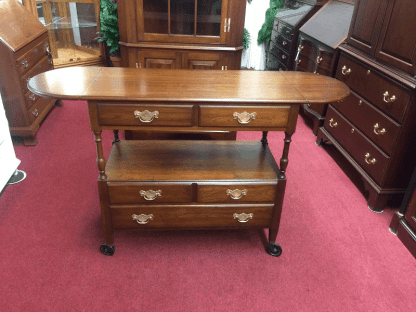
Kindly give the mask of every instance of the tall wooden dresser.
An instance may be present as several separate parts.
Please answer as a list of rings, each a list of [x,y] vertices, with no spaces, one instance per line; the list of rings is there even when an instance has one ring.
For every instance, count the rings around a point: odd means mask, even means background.
[[[330,0],[300,28],[297,47],[298,49],[293,66],[296,71],[304,71],[327,76],[333,77],[338,60],[339,54],[338,47],[346,40],[354,8],[352,0]],[[304,104],[303,109],[304,114],[313,119],[313,133],[316,137],[319,128],[323,123],[328,105],[320,105],[310,104],[310,106]]]
[[[381,211],[387,206],[399,206],[416,164],[416,78],[416,30],[416,2],[412,0],[382,0],[378,1],[356,0],[353,18],[346,44],[340,47],[341,53],[336,72],[336,78],[346,83],[352,91],[350,96],[342,103],[334,103],[329,106],[324,126],[319,129],[317,143],[329,141],[351,162],[361,175],[364,182],[369,208],[375,211]]]
[[[320,7],[329,0],[288,0],[282,9],[276,14],[273,27],[270,45],[266,66],[267,70],[293,70],[293,61],[296,54],[299,29]]]
[[[25,145],[34,145],[37,143],[36,134],[40,124],[54,105],[55,100],[40,97],[29,91],[26,84],[29,78],[53,68],[53,64],[49,49],[49,42],[46,28],[22,5],[17,0],[0,0],[0,84],[1,94],[7,119],[9,123],[11,136],[22,136]]]
[[[126,0],[118,2],[118,15],[120,34],[121,65],[124,67],[147,68],[207,70],[240,70],[246,4],[246,0],[196,0],[184,1],[148,0]],[[126,139],[211,139],[236,140],[236,131],[203,131],[196,133],[159,132],[131,131],[125,131]]]

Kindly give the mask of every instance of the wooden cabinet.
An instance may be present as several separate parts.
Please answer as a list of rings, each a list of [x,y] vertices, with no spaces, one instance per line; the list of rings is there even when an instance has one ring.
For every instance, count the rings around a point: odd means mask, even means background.
[[[36,134],[40,124],[54,105],[55,100],[51,99],[42,98],[34,94],[27,89],[27,79],[43,72],[53,69],[53,64],[50,51],[49,40],[46,28],[17,1],[0,1],[0,19],[2,23],[0,30],[0,86],[4,107],[9,124],[11,136],[22,136],[25,145],[34,145],[37,143]]]
[[[415,1],[376,0],[358,0],[355,5],[354,12],[346,44],[340,46],[341,53],[336,72],[336,78],[346,83],[352,90],[351,95],[342,103],[332,103],[328,109],[327,120],[319,130],[317,144],[327,140],[332,142],[360,173],[363,179],[369,208],[375,211],[382,211],[385,207],[399,206],[402,200],[413,170],[416,165],[416,138],[414,134],[414,121],[416,117],[416,81],[414,77],[414,52],[416,45],[416,21],[413,17],[416,13],[416,5]]]
[[[347,41],[352,46],[375,58],[380,61],[402,70],[413,76],[416,76],[416,55],[414,52],[416,48],[416,18],[416,7],[413,0],[357,0],[353,16],[353,20]]]
[[[327,0],[322,1],[310,0],[290,0],[285,3],[283,8],[276,14],[271,37],[269,52],[267,56],[266,67],[269,70],[293,70],[293,61],[296,54],[299,29]]]
[[[319,9],[299,30],[299,35],[297,43],[297,53],[292,65],[295,71],[311,72],[320,75],[333,77],[334,75],[339,55],[338,47],[344,42],[347,37],[348,32],[354,7],[352,2],[348,0],[331,0]],[[327,105],[303,105],[303,111],[305,115],[313,120],[313,133],[316,137],[319,127],[324,123],[327,107]]]
[[[399,210],[395,212],[390,224],[390,231],[398,236],[398,237],[416,259],[416,169],[414,170],[412,178],[408,187],[406,191],[405,196]]]
[[[246,0],[222,0],[218,1],[210,0],[199,1],[193,0],[182,1],[174,0],[127,0],[118,3],[118,7],[122,66],[127,67],[145,68],[152,67],[162,68],[203,69],[215,69],[219,70],[234,69],[240,69],[244,23]]]

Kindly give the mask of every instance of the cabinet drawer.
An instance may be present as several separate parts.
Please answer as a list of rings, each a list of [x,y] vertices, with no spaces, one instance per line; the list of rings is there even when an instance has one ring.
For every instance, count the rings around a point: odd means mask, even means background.
[[[324,125],[325,128],[350,155],[374,180],[374,181],[380,185],[389,162],[389,156],[387,155],[378,148],[355,127],[331,106],[329,105]]]
[[[47,71],[53,69],[53,64],[52,59],[46,56],[43,59],[27,72],[25,75],[21,76],[21,81],[22,89],[23,93],[27,93],[29,91],[27,87],[27,80],[30,78]]]
[[[283,35],[279,33],[276,37],[275,43],[281,47],[285,52],[289,54],[290,53],[291,41],[284,37],[283,36]]]
[[[293,37],[294,33],[294,31],[292,27],[285,24],[281,22],[280,22],[278,26],[278,33],[282,34],[285,37],[289,40],[291,41]]]
[[[270,70],[281,70],[286,71],[287,69],[287,67],[281,63],[277,59],[273,54],[269,53],[267,60],[267,69]]]
[[[34,47],[29,50],[30,51],[23,52],[23,54],[18,56],[16,61],[18,66],[18,70],[21,75],[25,74],[28,71],[38,62],[44,57],[48,57],[50,56],[48,38],[47,38],[41,42]]]
[[[30,109],[36,102],[41,97],[29,91],[25,94],[25,102],[27,109]]]
[[[378,72],[371,67],[347,57],[342,53],[337,67],[336,78],[345,83],[354,91],[385,113],[397,121],[401,122],[403,118],[405,110],[409,102],[411,90],[406,88],[400,84]]]
[[[52,100],[48,98],[40,97],[36,100],[36,101],[34,105],[28,110],[28,115],[30,123],[32,123],[40,116],[51,102]]]
[[[98,104],[98,111],[100,123],[102,125],[115,126],[192,126],[192,117],[193,105],[171,105],[121,104]]]
[[[215,205],[169,205],[122,207],[111,207],[112,223],[115,228],[198,228],[215,227],[219,228],[224,227],[262,227],[266,228],[271,226],[273,208],[273,204],[257,205],[225,205],[221,206]],[[242,213],[253,215],[247,222],[239,222],[234,214],[243,214]]]
[[[232,203],[237,204],[243,202],[273,202],[275,198],[275,193],[276,185],[270,184],[263,185],[255,184],[257,185],[243,184],[222,184],[220,185],[198,184],[197,202],[202,203]]]
[[[201,126],[236,127],[246,128],[257,127],[284,127],[287,125],[288,121],[290,107],[288,106],[273,107],[263,106],[241,106],[233,107],[209,106],[201,105],[200,108],[199,125]]]
[[[366,101],[353,92],[341,103],[331,104],[350,121],[372,141],[386,153],[391,156],[394,145],[400,130],[400,125],[386,115],[379,111]]]
[[[284,65],[286,66],[288,65],[289,55],[285,52],[278,46],[272,42],[271,45],[270,51],[275,57],[278,60]]]
[[[188,203],[192,202],[192,186],[190,183],[186,184],[170,183],[149,183],[119,182],[108,182],[108,186],[110,203],[119,204],[139,204],[144,203],[148,204],[167,203]]]

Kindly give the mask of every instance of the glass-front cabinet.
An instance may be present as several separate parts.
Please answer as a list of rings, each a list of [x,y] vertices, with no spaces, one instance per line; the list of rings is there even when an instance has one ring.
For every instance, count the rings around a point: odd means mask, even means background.
[[[98,42],[99,20],[100,4],[98,0],[26,0],[25,6],[32,8],[32,12],[47,29],[50,43],[50,51],[52,55],[55,68],[76,65],[88,65],[99,64],[104,61],[104,51],[101,43]]]
[[[139,32],[139,40],[152,41],[179,42],[218,43],[225,43],[225,35],[231,26],[231,19],[227,14],[227,1],[219,0],[150,0],[139,0],[137,10],[138,19],[137,20]]]

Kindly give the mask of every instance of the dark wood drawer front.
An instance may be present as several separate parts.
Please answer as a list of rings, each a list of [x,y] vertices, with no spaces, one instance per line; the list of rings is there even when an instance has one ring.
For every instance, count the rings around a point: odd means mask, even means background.
[[[275,194],[276,185],[258,185],[236,184],[208,185],[198,184],[198,196],[197,202],[202,203],[231,203],[236,204],[244,202],[274,202]]]
[[[279,23],[278,28],[278,33],[282,34],[284,37],[291,41],[293,37],[294,33],[294,31],[292,27],[287,25],[283,23]]]
[[[37,118],[41,118],[40,117],[48,105],[49,104],[51,103],[51,99],[43,97],[41,97],[37,99],[35,104],[29,109],[28,114],[30,122],[31,123],[33,123]]]
[[[316,63],[306,55],[302,53],[301,53],[295,62],[296,70],[298,70],[298,68],[301,68],[301,71],[310,72],[314,72],[316,67]]]
[[[143,183],[125,182],[127,183],[119,182],[108,182],[109,195],[110,203],[119,204],[139,204],[144,203],[148,204],[169,203],[188,203],[192,202],[192,187],[190,183],[186,184],[162,183]]]
[[[267,67],[268,69],[277,70],[281,70],[286,71],[287,69],[287,67],[281,63],[279,61],[273,54],[269,54],[267,61]]]
[[[29,91],[25,94],[25,101],[27,109],[30,109],[36,102],[36,101],[41,97]]]
[[[193,105],[164,105],[126,104],[117,105],[107,104],[98,104],[98,109],[100,124],[110,126],[160,126],[192,126],[192,115]]]
[[[44,57],[46,56],[50,56],[48,39],[47,38],[41,42],[31,49],[22,55],[18,57],[17,61],[18,69],[19,73],[22,75],[28,71],[38,62]]]
[[[316,59],[319,53],[319,49],[317,45],[311,41],[306,39],[302,37],[300,37],[298,41],[299,42],[298,47],[299,50],[300,48],[300,54],[304,55],[312,59]]]
[[[324,126],[328,131],[338,142],[355,160],[374,180],[377,184],[381,184],[385,172],[390,158],[380,150],[353,125],[350,123],[331,106],[329,106],[325,120]]]
[[[27,80],[30,78],[47,71],[53,69],[53,64],[52,59],[46,56],[43,59],[27,72],[25,75],[21,76],[21,81],[22,89],[23,93],[27,93],[29,91],[27,87]]]
[[[202,206],[196,205],[175,205],[153,206],[119,207],[111,207],[112,223],[115,228],[180,228],[194,228],[211,227],[215,228],[228,227],[262,227],[266,228],[271,226],[273,205],[263,204],[265,205],[225,205],[221,206],[215,205],[206,205]],[[238,217],[233,214],[252,214],[251,218],[246,222],[239,222]]]
[[[270,51],[276,58],[278,60],[284,65],[286,66],[288,65],[289,55],[285,52],[279,47],[275,44],[271,43],[271,47]]]
[[[336,75],[337,79],[345,83],[353,90],[388,115],[397,121],[401,122],[403,118],[405,110],[410,98],[410,90],[396,82],[383,75],[367,65],[357,62],[343,55],[341,55],[338,65]]]
[[[283,36],[282,34],[278,34],[276,38],[276,39],[275,43],[279,45],[286,53],[290,53],[291,41],[284,37]]]
[[[249,106],[227,107],[208,106],[200,105],[200,116],[199,124],[200,126],[236,127],[246,128],[259,127],[284,127],[287,125],[288,121],[290,107],[288,106],[275,107],[259,106]]]
[[[315,59],[316,63],[317,63],[319,68],[323,68],[328,70],[328,72],[331,68],[332,62],[334,57],[334,53],[330,51],[319,49],[318,54]]]
[[[353,92],[341,103],[337,103],[331,104],[350,121],[371,140],[385,152],[389,155],[391,155],[396,139],[400,130],[400,125],[396,122],[384,114],[373,107],[373,106]]]

